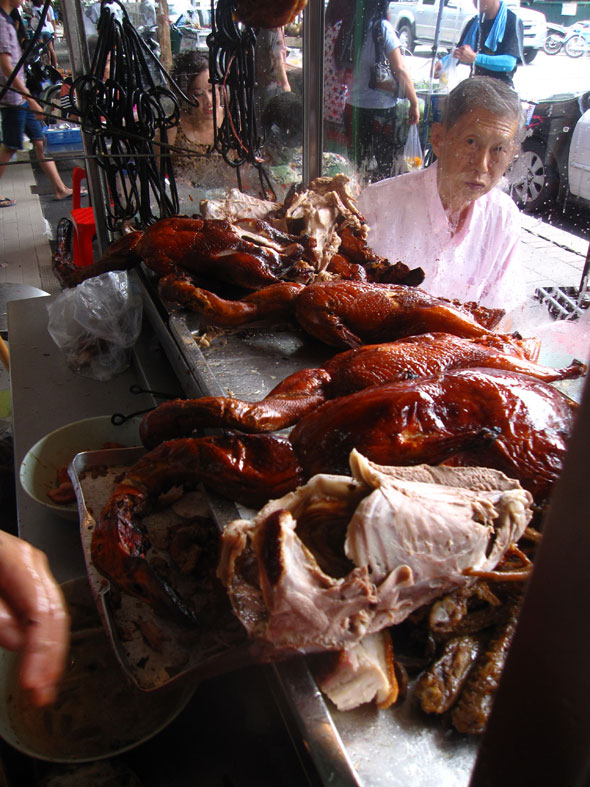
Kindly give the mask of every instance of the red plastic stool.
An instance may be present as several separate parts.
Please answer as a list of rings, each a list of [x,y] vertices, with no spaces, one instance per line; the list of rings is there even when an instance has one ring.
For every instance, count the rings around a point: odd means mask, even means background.
[[[79,167],[74,167],[72,177],[72,186],[73,190],[71,218],[74,230],[73,245],[73,262],[78,267],[83,267],[93,264],[93,239],[96,234],[95,220],[92,206],[85,208],[80,207],[80,182],[87,177],[86,171]]]

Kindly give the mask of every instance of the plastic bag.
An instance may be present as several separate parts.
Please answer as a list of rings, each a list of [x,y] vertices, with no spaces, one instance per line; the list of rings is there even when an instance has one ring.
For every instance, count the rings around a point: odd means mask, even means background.
[[[87,280],[76,287],[62,292],[48,307],[49,318],[48,331],[55,343],[64,353],[69,367],[85,376],[101,381],[108,380],[125,370],[130,365],[131,349],[140,335],[142,316],[142,297],[131,284],[127,272],[109,272]]]
[[[438,74],[439,82],[439,93],[447,93],[454,89],[459,80],[457,73],[458,60],[454,56],[455,49],[453,46],[449,55],[444,58],[442,62],[442,66]]]
[[[423,164],[423,154],[418,132],[418,128],[417,124],[413,124],[409,128],[408,136],[405,143],[403,157],[408,171],[410,171],[422,168]]]

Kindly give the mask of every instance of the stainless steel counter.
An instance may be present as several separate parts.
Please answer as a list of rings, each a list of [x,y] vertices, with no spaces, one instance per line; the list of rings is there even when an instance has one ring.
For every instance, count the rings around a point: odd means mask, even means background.
[[[133,395],[129,389],[133,385],[181,396],[178,382],[156,338],[147,325],[135,349],[133,367],[111,380],[103,383],[80,376],[69,369],[62,354],[47,332],[47,305],[55,296],[13,301],[8,304],[8,327],[11,362],[11,384],[19,535],[47,553],[52,572],[60,582],[86,573],[79,528],[73,521],[60,518],[29,498],[18,482],[18,470],[23,457],[32,445],[47,433],[71,421],[116,412],[130,413],[152,406],[155,400],[148,394]],[[255,784],[259,787],[320,785],[315,769],[298,741],[291,741],[269,685],[269,668],[260,667],[233,673],[201,683],[187,708],[169,727],[153,739],[122,757],[145,787],[186,787],[199,783],[232,787]],[[19,777],[14,783],[40,784],[50,765],[24,757],[13,765],[14,752],[9,762]]]
[[[155,400],[147,394],[137,395],[129,393],[130,386],[141,381],[136,370],[131,368],[108,382],[98,382],[75,373],[67,365],[63,354],[53,341],[47,330],[47,306],[56,296],[11,301],[8,305],[8,326],[11,366],[10,370],[19,535],[47,553],[52,571],[60,582],[86,573],[77,525],[52,513],[30,498],[23,490],[18,480],[18,471],[25,453],[44,435],[70,422],[89,417],[120,412],[128,413],[152,406]]]

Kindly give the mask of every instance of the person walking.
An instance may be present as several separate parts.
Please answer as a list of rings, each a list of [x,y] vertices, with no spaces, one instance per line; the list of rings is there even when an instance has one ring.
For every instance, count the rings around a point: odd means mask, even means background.
[[[405,139],[398,139],[398,94],[391,91],[390,86],[371,85],[371,72],[378,59],[387,60],[392,74],[403,95],[409,102],[408,121],[410,125],[418,123],[420,114],[418,101],[411,76],[404,61],[398,36],[386,18],[388,4],[386,0],[361,0],[357,4],[357,14],[361,13],[360,24],[354,22],[352,46],[348,47],[353,68],[345,109],[345,123],[350,158],[356,165],[362,180],[377,180],[391,175],[397,150],[403,147]],[[357,43],[357,30],[363,31]]]
[[[24,133],[31,140],[41,168],[50,180],[56,199],[61,200],[72,195],[72,189],[66,186],[58,172],[55,162],[45,158],[43,148],[43,130],[40,120],[43,116],[43,110],[37,101],[31,96],[24,82],[22,67],[16,74],[9,89],[5,88],[21,56],[21,52],[14,21],[11,16],[11,10],[20,7],[22,0],[0,0],[0,108],[2,123],[2,144],[0,148],[0,179],[3,175],[7,164],[22,147]],[[16,202],[8,197],[0,197],[0,208],[11,207]]]

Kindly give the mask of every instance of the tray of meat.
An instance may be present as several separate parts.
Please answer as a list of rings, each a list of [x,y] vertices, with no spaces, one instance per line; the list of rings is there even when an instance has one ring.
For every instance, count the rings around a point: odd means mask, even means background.
[[[276,689],[313,756],[325,783],[367,784],[467,784],[478,740],[456,730],[480,732],[491,699],[480,689],[496,682],[513,627],[520,594],[493,571],[504,560],[503,572],[514,572],[509,553],[531,519],[531,495],[498,471],[480,468],[382,468],[353,452],[350,476],[315,476],[305,485],[255,512],[241,506],[220,533],[208,500],[198,489],[184,493],[174,467],[166,485],[155,485],[151,502],[126,532],[125,495],[132,495],[148,480],[143,449],[118,449],[77,455],[71,469],[82,513],[82,539],[92,587],[120,661],[138,685],[147,691],[183,678],[195,680],[252,663],[273,662]],[[126,561],[110,555],[111,579],[94,566],[92,542],[97,526],[103,528],[112,501],[117,500],[118,520],[127,545]],[[417,546],[427,541],[434,517],[441,539],[421,554]],[[103,531],[97,542],[120,550],[120,541]],[[179,598],[189,606],[192,621],[182,620]],[[387,539],[382,524],[394,521]],[[493,590],[480,576],[495,580]]]
[[[141,448],[90,451],[77,454],[69,468],[69,474],[75,489],[80,515],[81,538],[90,582],[100,614],[120,663],[134,683],[142,690],[152,691],[183,679],[197,680],[251,663],[250,647],[243,629],[233,614],[223,588],[216,578],[218,531],[205,496],[199,489],[186,492],[178,485],[159,500],[143,523],[149,543],[150,563],[184,596],[189,598],[200,625],[191,627],[168,616],[162,616],[140,598],[121,591],[120,584],[108,580],[96,570],[92,560],[91,544],[97,516],[105,505],[116,481],[146,452]]]

